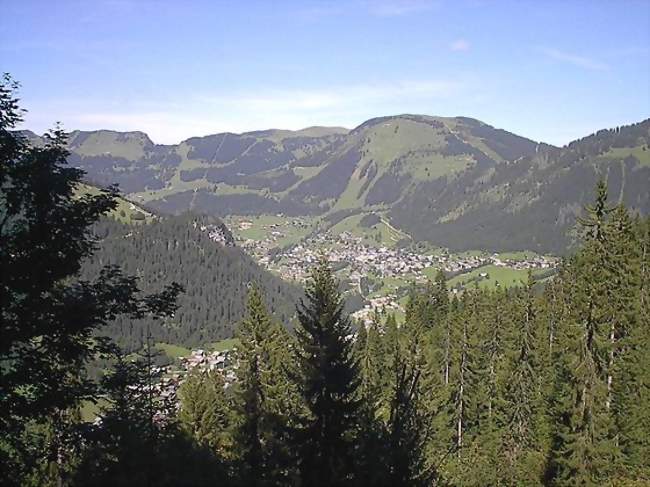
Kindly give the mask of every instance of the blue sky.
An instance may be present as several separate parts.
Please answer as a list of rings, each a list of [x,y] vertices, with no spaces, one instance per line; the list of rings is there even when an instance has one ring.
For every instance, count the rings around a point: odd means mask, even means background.
[[[42,132],[60,120],[66,129],[145,130],[157,143],[175,143],[193,135],[272,128],[296,129],[312,125],[355,126],[371,117],[402,113],[469,116],[531,138],[560,145],[599,129],[638,121],[650,117],[650,1],[531,1],[359,0],[320,2],[271,0],[261,1],[194,1],[112,0],[58,1],[0,0],[0,71],[7,71],[23,84],[20,93],[28,113],[23,127]]]

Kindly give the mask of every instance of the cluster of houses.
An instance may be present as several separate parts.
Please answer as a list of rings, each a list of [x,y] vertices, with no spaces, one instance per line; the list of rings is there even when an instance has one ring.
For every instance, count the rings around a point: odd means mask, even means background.
[[[348,232],[343,232],[337,235],[326,232],[307,239],[302,243],[276,255],[273,263],[266,259],[258,261],[280,274],[285,279],[301,281],[307,277],[313,264],[323,254],[330,262],[344,264],[351,280],[359,279],[365,275],[372,274],[381,278],[407,278],[417,280],[425,280],[424,270],[430,268],[442,269],[446,274],[456,274],[470,271],[479,267],[490,264],[518,269],[547,268],[554,266],[554,261],[544,256],[537,256],[523,260],[500,259],[499,254],[456,257],[445,253],[435,255],[418,253],[408,249],[380,247],[365,244],[362,238],[355,236]]]
[[[494,253],[490,258],[493,265],[511,268],[519,270],[536,269],[549,269],[555,267],[557,263],[556,259],[552,259],[545,256],[536,256],[520,260],[508,259],[501,259],[498,253]]]
[[[398,301],[398,297],[394,294],[390,294],[370,299],[368,303],[361,309],[351,314],[352,318],[363,323],[367,326],[373,323],[375,314],[377,311],[398,312],[403,312],[404,310]]]
[[[191,355],[180,359],[180,369],[176,366],[154,367],[152,371],[157,380],[152,386],[138,392],[144,394],[152,393],[153,397],[157,398],[157,410],[153,418],[155,422],[165,422],[172,411],[177,411],[180,406],[178,395],[179,388],[189,373],[195,370],[204,371],[216,371],[222,374],[224,381],[224,387],[229,387],[236,379],[235,371],[236,363],[234,353],[236,349],[210,352],[201,349],[191,351]],[[96,418],[95,423],[100,422],[100,418]]]
[[[238,244],[261,265],[277,273],[286,280],[302,282],[308,277],[314,265],[321,256],[325,256],[344,279],[348,280],[352,286],[361,288],[362,279],[371,275],[379,279],[396,279],[423,282],[432,276],[431,269],[441,269],[447,276],[465,273],[484,266],[493,265],[520,270],[553,268],[556,264],[555,259],[536,255],[514,259],[494,253],[456,255],[443,251],[435,253],[420,253],[410,248],[390,248],[367,243],[364,239],[349,232],[336,233],[325,231],[303,239],[300,243],[284,249],[279,248],[278,241],[287,234],[287,226],[309,227],[309,222],[299,218],[288,218],[281,223],[266,224],[264,228],[266,233],[262,239],[239,239]],[[363,321],[369,320],[374,312],[381,309],[397,311],[401,310],[396,296],[386,295],[379,298],[374,298],[362,309],[356,312],[354,317]],[[240,230],[247,230],[253,227],[253,221],[243,219],[236,222]]]
[[[230,385],[235,379],[235,359],[234,355],[235,349],[209,352],[202,349],[198,349],[192,351],[188,357],[181,358],[182,373],[185,375],[196,369],[202,371],[217,371],[221,372],[225,380],[226,386]]]
[[[206,232],[208,236],[211,240],[220,244],[224,246],[233,246],[235,245],[234,241],[224,225],[213,225],[199,224],[197,221],[193,222],[193,227],[198,230],[202,232]]]
[[[330,262],[344,264],[347,271],[353,279],[370,273],[380,277],[395,277],[420,274],[422,270],[434,264],[434,257],[429,255],[422,255],[403,249],[392,249],[364,244],[362,239],[346,232],[335,235],[328,232],[324,232],[308,239],[277,255],[273,263],[269,263],[268,267],[277,272],[285,279],[301,281],[306,278],[313,264],[323,254]]]

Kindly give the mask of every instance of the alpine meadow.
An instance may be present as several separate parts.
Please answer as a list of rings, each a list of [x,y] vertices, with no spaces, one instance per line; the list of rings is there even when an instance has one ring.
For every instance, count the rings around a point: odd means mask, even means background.
[[[611,3],[447,0],[257,1],[98,0],[92,4],[9,0],[0,3],[0,182],[0,484],[4,486],[309,487],[650,487],[650,3],[640,0]]]

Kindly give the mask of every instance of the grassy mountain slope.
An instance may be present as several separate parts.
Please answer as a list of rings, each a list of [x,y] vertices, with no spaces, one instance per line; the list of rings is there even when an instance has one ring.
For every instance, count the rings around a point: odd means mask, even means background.
[[[466,117],[445,118],[406,114],[372,119],[349,131],[339,128],[313,127],[299,131],[268,130],[241,134],[228,133],[192,138],[174,146],[156,145],[142,132],[72,132],[70,140],[70,162],[88,171],[88,179],[102,184],[117,183],[130,199],[172,214],[188,210],[215,215],[251,215],[284,213],[288,215],[321,215],[326,225],[334,225],[355,215],[375,215],[407,238],[422,240],[459,250],[481,247],[489,250],[528,249],[543,252],[563,252],[571,241],[570,226],[578,209],[588,201],[597,177],[607,177],[613,197],[647,213],[650,162],[648,158],[648,121],[618,129],[602,131],[561,148],[540,144]],[[361,222],[361,217],[348,222]]]
[[[500,164],[486,172],[474,167],[456,178],[445,178],[419,184],[416,190],[391,209],[390,217],[417,240],[428,240],[456,249],[484,248],[488,250],[528,249],[561,253],[572,243],[572,229],[575,218],[583,207],[592,200],[595,183],[601,177],[608,181],[611,201],[620,202],[646,215],[650,212],[650,119],[640,123],[611,130],[604,130],[574,142],[561,149],[546,147],[533,155]]]
[[[419,183],[457,174],[478,166],[487,168],[503,162],[509,157],[517,158],[534,153],[536,144],[529,140],[493,128],[475,120],[464,118],[448,118],[411,115],[403,115],[369,120],[351,132],[344,143],[329,154],[320,172],[303,182],[289,194],[306,204],[318,203],[319,207],[331,211],[349,209],[378,210],[385,209],[398,202]]]
[[[120,222],[130,224],[150,223],[157,218],[157,215],[139,205],[132,202],[123,197],[116,197],[117,205],[115,209],[110,212],[107,216]],[[98,187],[89,184],[83,183],[77,187],[77,194],[80,195],[88,194],[92,195],[99,194],[100,190]]]

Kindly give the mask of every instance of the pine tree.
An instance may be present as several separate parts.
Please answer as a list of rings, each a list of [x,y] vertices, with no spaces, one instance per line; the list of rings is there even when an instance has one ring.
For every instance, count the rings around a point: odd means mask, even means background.
[[[503,372],[506,348],[508,311],[506,307],[507,294],[498,287],[496,292],[492,294],[490,303],[488,335],[483,346],[487,361],[488,391],[488,397],[487,412],[488,420],[491,425],[503,420],[501,416],[503,407]]]
[[[647,264],[647,234],[643,234],[644,226],[642,221],[633,222],[624,208],[616,207],[610,223],[610,238],[612,242],[612,280],[615,286],[611,296],[611,303],[614,310],[610,332],[610,340],[614,343],[608,359],[608,395],[616,424],[616,440],[620,446],[623,457],[619,475],[631,478],[650,480],[650,464],[647,460],[650,455],[650,442],[647,437],[647,431],[650,426],[650,352],[647,345],[650,341],[648,314],[644,307],[644,282],[647,278],[644,274]]]
[[[313,272],[305,290],[306,298],[298,307],[299,324],[296,330],[297,344],[296,357],[298,369],[294,379],[305,408],[305,414],[300,418],[296,436],[299,453],[299,468],[303,484],[313,486],[331,486],[348,485],[352,482],[355,438],[358,428],[359,402],[357,392],[359,386],[358,367],[353,355],[350,324],[343,314],[343,302],[338,290],[338,283],[325,260],[321,259]]]
[[[521,316],[517,316],[515,320],[515,342],[516,346],[507,393],[508,399],[508,407],[510,411],[508,422],[513,446],[517,451],[529,447],[534,439],[532,422],[534,418],[537,392],[536,369],[536,359],[535,312],[533,300],[532,289],[534,283],[531,272],[529,271],[527,284],[521,300],[520,310]]]
[[[540,453],[543,445],[539,433],[539,416],[542,402],[540,364],[537,346],[537,309],[533,292],[534,281],[530,270],[525,288],[518,292],[513,310],[514,344],[506,392],[507,428],[506,438],[507,466],[506,471],[513,484],[530,484],[542,477],[544,468],[544,454]]]
[[[384,366],[381,370],[381,377],[385,379],[391,376],[390,371],[394,370],[394,364],[396,348],[399,347],[399,329],[395,315],[391,313],[386,318],[384,326],[384,332],[381,338],[381,355],[383,359]],[[388,387],[384,384],[381,390],[386,390]]]
[[[373,323],[366,328],[365,324],[360,324],[355,339],[355,353],[359,368],[360,382],[358,390],[360,403],[359,420],[359,430],[357,440],[357,454],[355,462],[355,475],[357,485],[378,486],[385,485],[386,477],[385,454],[385,433],[382,426],[381,417],[385,408],[383,402],[384,397],[382,387],[383,370],[385,357],[382,352],[382,339],[378,330],[382,316],[375,314]]]
[[[232,442],[230,408],[230,402],[224,389],[225,382],[220,372],[216,371],[203,371],[195,368],[188,375],[182,383],[178,390],[179,406],[178,419],[181,429],[191,436],[198,445],[208,448],[223,457],[228,459],[232,457]]]
[[[475,290],[464,295],[460,327],[461,329],[458,345],[457,354],[458,365],[454,382],[455,395],[454,400],[455,409],[454,413],[456,446],[459,458],[462,454],[462,450],[469,442],[468,434],[478,421],[478,389],[479,359],[477,355],[479,342],[478,332],[480,319],[481,297],[479,290]]]
[[[477,362],[477,373],[479,402],[478,415],[478,428],[476,432],[474,443],[479,446],[478,459],[481,466],[471,466],[478,472],[473,475],[476,480],[480,479],[484,483],[501,483],[504,478],[504,471],[513,470],[506,460],[505,438],[507,434],[507,409],[506,390],[508,383],[507,360],[510,346],[513,306],[508,302],[513,300],[513,293],[507,293],[502,287],[497,287],[495,291],[483,291],[484,306],[480,312],[482,316],[478,321],[481,328]]]
[[[417,343],[412,344],[418,349],[411,352],[418,354],[419,367],[422,371],[421,381],[423,388],[436,392],[427,396],[430,407],[437,407],[445,394],[445,388],[449,381],[451,353],[451,340],[448,316],[449,306],[449,299],[445,276],[442,271],[438,271],[434,283],[428,283],[423,296],[416,300],[417,312],[417,318],[424,324],[420,328],[420,333],[412,336],[417,337]],[[409,327],[409,321],[414,313],[406,315],[406,326]]]
[[[254,287],[249,293],[247,315],[240,325],[237,334],[241,344],[238,353],[237,383],[236,388],[237,421],[235,439],[244,470],[243,480],[246,485],[281,485],[287,483],[289,457],[284,439],[286,429],[284,426],[287,410],[290,406],[290,399],[287,395],[286,370],[288,355],[288,343],[281,327],[271,321],[258,288]]]
[[[440,324],[444,319],[447,314],[449,305],[449,292],[447,286],[446,277],[443,271],[439,269],[435,276],[434,285],[434,323]]]
[[[445,386],[449,384],[449,377],[451,365],[451,331],[448,317],[449,309],[449,295],[444,272],[440,269],[436,274],[435,278],[433,320],[435,324],[434,331],[431,335],[434,343],[432,345],[435,350],[434,362],[441,374],[441,381]]]
[[[394,371],[399,364],[396,363],[396,358],[400,356],[400,331],[394,314],[388,314],[385,321],[383,329],[383,333],[380,337],[380,353],[381,361],[379,365],[380,396],[378,416],[384,421],[388,421],[389,415],[389,406],[393,391],[393,383]]]
[[[80,455],[79,465],[75,469],[70,485],[188,485],[205,486],[212,485],[215,478],[221,478],[226,484],[229,480],[223,461],[215,456],[209,447],[196,444],[187,434],[178,428],[174,417],[167,415],[165,400],[152,392],[152,380],[159,372],[147,359],[127,360],[119,351],[116,360],[108,374],[102,379],[103,401],[99,415],[100,421],[82,428],[83,438],[75,447]]]
[[[604,316],[604,320],[609,323],[609,347],[606,367],[608,396],[606,405],[608,409],[612,407],[613,395],[613,390],[620,371],[625,368],[618,367],[619,360],[624,359],[629,350],[628,344],[631,334],[636,326],[639,313],[636,308],[639,290],[640,266],[636,237],[631,219],[625,207],[619,205],[612,212],[606,226],[607,246],[606,250],[607,290],[607,309],[608,315]]]
[[[383,347],[382,338],[379,333],[379,323],[373,322],[367,327],[361,323],[356,334],[355,343],[355,355],[359,368],[359,394],[362,404],[362,409],[366,410],[367,414],[373,418],[377,415],[382,395],[382,377],[385,357],[383,353]]]
[[[398,355],[394,361],[395,366],[394,375],[393,394],[390,405],[390,415],[387,427],[387,446],[388,450],[387,459],[388,472],[386,485],[398,487],[415,486],[429,486],[435,477],[435,472],[432,466],[428,464],[426,452],[431,432],[431,422],[432,418],[422,400],[421,381],[421,372],[414,364],[404,363]],[[399,347],[395,352],[399,353]]]
[[[96,485],[126,485],[130,482],[142,485],[151,485],[156,474],[153,467],[155,462],[157,428],[153,421],[149,385],[149,377],[150,371],[144,362],[133,362],[127,360],[119,353],[113,370],[103,378],[102,385],[107,403],[100,410],[101,423],[92,429],[87,436],[89,446],[82,465],[79,469],[77,482]]]
[[[101,336],[103,327],[120,315],[134,319],[146,316],[165,317],[173,312],[181,287],[173,284],[160,293],[147,296],[140,295],[136,278],[124,276],[116,266],[99,269],[89,280],[78,279],[82,261],[91,255],[95,247],[89,231],[92,224],[116,206],[116,188],[78,197],[76,191],[84,172],[67,164],[66,136],[60,128],[46,134],[44,147],[31,147],[23,137],[14,131],[22,116],[15,93],[17,86],[7,74],[0,82],[0,337],[0,427],[3,433],[0,443],[0,468],[13,474],[5,482],[21,484],[25,466],[37,460],[22,455],[30,450],[25,444],[28,424],[65,414],[96,394],[96,385],[86,374],[86,365],[95,358],[105,356],[114,349],[109,341]]]
[[[569,354],[563,362],[564,370],[558,374],[558,378],[571,385],[565,392],[560,412],[564,429],[560,434],[560,448],[556,447],[557,483],[564,484],[598,485],[610,478],[612,469],[619,460],[618,446],[613,436],[613,418],[608,403],[608,360],[611,347],[611,312],[608,286],[611,275],[608,269],[607,219],[612,210],[607,205],[607,186],[601,181],[598,185],[595,205],[587,208],[587,217],[579,220],[585,231],[585,247],[568,265],[570,270],[566,275],[569,280],[569,315],[564,325],[564,344]]]

